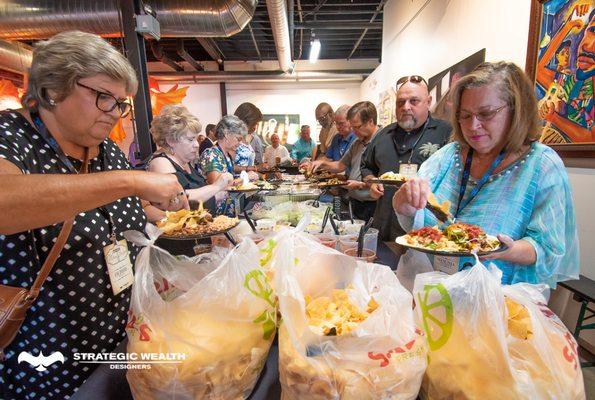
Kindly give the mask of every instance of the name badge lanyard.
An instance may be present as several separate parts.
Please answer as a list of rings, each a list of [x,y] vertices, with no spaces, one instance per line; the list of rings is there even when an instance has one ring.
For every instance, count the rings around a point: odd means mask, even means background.
[[[429,122],[429,118],[428,118],[425,123],[423,127],[420,135],[418,139],[416,140],[411,149],[411,153],[407,162],[407,164],[411,164],[413,155],[415,150],[415,149],[423,137],[426,131]],[[398,146],[396,142],[396,139],[393,135],[393,144],[398,156]]]
[[[60,162],[66,167],[68,171],[74,174],[78,174],[78,170],[74,166],[69,158],[68,158],[55,139],[51,134],[44,123],[41,119],[37,111],[32,111],[30,114],[33,121],[41,137],[56,154]],[[98,207],[98,209],[103,216],[107,219],[110,233],[110,240],[115,243],[116,239],[115,224],[111,215],[105,206]],[[107,163],[105,152],[102,148],[103,157],[102,158],[102,170],[105,170]]]
[[[471,165],[473,156],[473,150],[471,147],[468,152],[464,170],[463,172],[456,211],[453,217],[457,218],[460,211],[466,207],[477,195],[482,187],[483,187],[495,170],[505,157],[505,150],[503,149],[492,163],[486,172],[471,191],[468,198],[464,201],[463,200],[466,190],[470,174]]]

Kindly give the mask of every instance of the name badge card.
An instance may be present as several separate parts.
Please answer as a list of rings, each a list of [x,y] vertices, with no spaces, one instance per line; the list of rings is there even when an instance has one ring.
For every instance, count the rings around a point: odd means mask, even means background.
[[[122,240],[113,242],[109,245],[105,246],[103,250],[108,269],[109,277],[114,295],[116,295],[132,285],[134,278],[132,265],[130,259],[129,252],[126,240],[122,238]]]

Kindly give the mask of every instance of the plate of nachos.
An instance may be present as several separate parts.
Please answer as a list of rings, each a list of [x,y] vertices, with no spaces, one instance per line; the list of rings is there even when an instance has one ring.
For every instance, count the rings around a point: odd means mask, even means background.
[[[226,232],[239,224],[239,218],[231,218],[223,215],[214,217],[207,211],[203,209],[202,202],[197,210],[188,210],[184,209],[174,212],[166,212],[166,217],[157,222],[157,227],[163,231],[163,238],[178,240],[199,239],[212,236]]]
[[[454,256],[469,256],[475,253],[479,256],[487,255],[492,253],[504,251],[508,248],[494,236],[486,234],[479,226],[459,222],[455,222],[442,229],[427,226],[410,232],[405,235],[397,237],[396,243],[406,247],[430,254]]]

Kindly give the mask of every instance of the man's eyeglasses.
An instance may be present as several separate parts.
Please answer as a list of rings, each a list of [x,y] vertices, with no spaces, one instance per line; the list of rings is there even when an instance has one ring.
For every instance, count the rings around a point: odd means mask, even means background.
[[[500,111],[507,107],[507,104],[502,106],[491,110],[482,111],[478,113],[460,112],[457,115],[457,120],[461,123],[466,123],[472,121],[472,117],[475,116],[476,119],[481,122],[485,122],[490,120],[496,116]]]
[[[407,82],[410,82],[418,84],[422,82],[426,84],[426,86],[428,85],[426,80],[422,77],[418,75],[412,75],[410,76],[404,76],[398,79],[397,82],[397,87]]]
[[[317,118],[317,120],[320,124],[321,123],[326,120],[327,120],[328,116],[329,118],[331,114],[331,111],[328,111],[328,112],[321,116],[322,117]]]
[[[102,92],[98,90],[83,84],[77,81],[77,85],[92,91],[96,93],[96,107],[100,110],[107,113],[112,112],[117,106],[121,118],[126,117],[131,110],[132,106],[129,102],[125,101],[120,101],[115,97],[108,93]]]

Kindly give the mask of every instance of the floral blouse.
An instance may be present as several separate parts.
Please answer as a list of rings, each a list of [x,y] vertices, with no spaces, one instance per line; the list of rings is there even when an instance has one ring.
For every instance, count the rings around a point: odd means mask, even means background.
[[[233,164],[246,167],[247,166],[254,166],[255,158],[256,155],[254,149],[249,145],[241,142],[236,151],[236,156]]]
[[[223,152],[218,146],[214,146],[205,150],[201,155],[199,162],[200,168],[202,172],[205,176],[210,172],[228,172],[233,174],[233,162],[229,158],[225,156]]]

